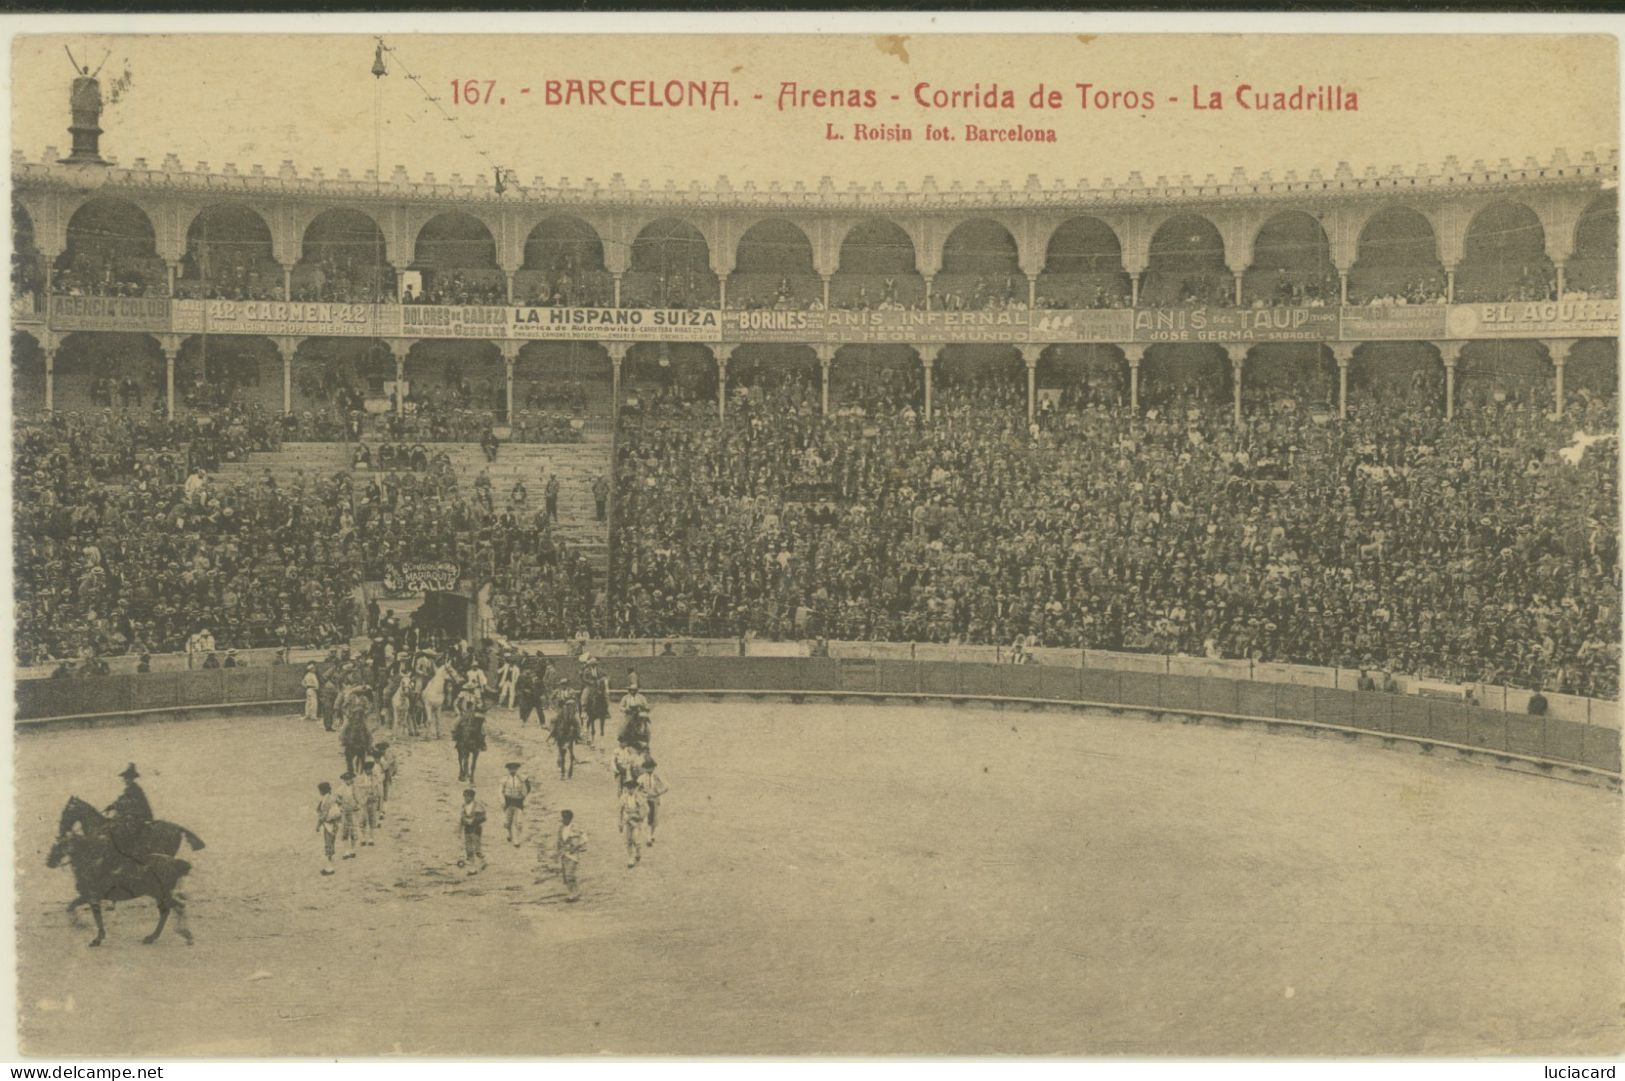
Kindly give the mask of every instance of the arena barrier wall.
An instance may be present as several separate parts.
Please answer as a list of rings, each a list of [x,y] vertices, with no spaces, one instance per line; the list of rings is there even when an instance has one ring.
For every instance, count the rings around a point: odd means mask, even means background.
[[[1480,750],[1618,774],[1621,768],[1621,734],[1613,728],[1549,716],[1535,717],[1449,700],[1284,682],[1037,664],[1017,665],[938,660],[893,660],[859,657],[624,656],[606,650],[599,656],[613,686],[625,687],[628,672],[635,669],[647,690],[918,696],[980,700],[1019,700],[1065,702],[1200,716],[1308,724]],[[27,681],[16,685],[17,718],[24,722],[294,701],[303,698],[301,667],[275,667]],[[571,679],[579,667],[573,657],[550,657],[555,674]]]
[[[1283,683],[1351,690],[1357,686],[1358,670],[1274,663],[1096,650],[1037,648],[1030,652],[1040,666],[1146,672],[1180,676],[1210,676],[1272,684]],[[676,638],[672,639],[595,639],[585,644],[600,657],[652,658],[657,657],[810,657],[812,650],[808,641]],[[1007,662],[1009,650],[995,646],[830,641],[828,655],[836,658],[967,663]],[[1619,729],[1625,726],[1625,713],[1619,701],[1553,693],[1546,693],[1548,718]],[[1525,716],[1532,691],[1489,684],[1475,684],[1479,706]],[[274,665],[275,650],[243,650],[239,657],[252,668],[277,667],[300,668],[307,661],[322,661],[325,650],[291,650],[287,666]],[[153,674],[195,672],[199,657],[173,653],[152,658]],[[561,640],[518,642],[523,648],[552,656],[569,652],[576,643]],[[52,665],[18,670],[18,685],[48,678]],[[133,674],[135,657],[108,658],[115,674]],[[1395,675],[1402,692],[1413,693],[1419,681],[1406,675]]]

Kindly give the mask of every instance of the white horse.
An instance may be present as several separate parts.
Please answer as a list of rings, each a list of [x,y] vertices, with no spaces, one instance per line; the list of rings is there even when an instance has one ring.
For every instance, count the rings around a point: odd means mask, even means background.
[[[437,666],[433,675],[422,691],[424,706],[428,720],[433,726],[435,739],[441,738],[440,714],[444,704],[446,687],[451,671],[449,662]]]

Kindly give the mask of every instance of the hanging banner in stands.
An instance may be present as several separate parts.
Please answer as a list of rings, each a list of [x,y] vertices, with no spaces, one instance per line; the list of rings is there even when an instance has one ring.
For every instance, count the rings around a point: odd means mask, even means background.
[[[176,300],[173,305],[173,332],[185,334],[220,333],[283,336],[351,336],[372,337],[396,334],[395,307],[382,305],[313,302],[208,300]]]
[[[584,308],[549,307],[512,307],[507,309],[509,317],[508,336],[518,339],[603,341],[663,341],[716,342],[721,340],[722,312],[715,310]]]
[[[1619,331],[1619,303],[1617,299],[1600,299],[1460,305],[1448,308],[1446,338],[1538,337],[1543,336],[1564,337],[1605,335],[1616,336]]]
[[[1387,305],[1364,307],[1346,307],[1340,310],[1341,338],[1353,341],[1380,340],[1430,340],[1445,337],[1446,309],[1443,305],[1430,304],[1426,305]]]
[[[824,313],[826,326],[825,341],[840,343],[1022,343],[1030,340],[1030,312],[1024,310],[940,311],[831,311]]]
[[[1031,312],[1030,341],[1037,342],[1078,343],[1120,343],[1132,340],[1134,313],[1131,309],[1100,309],[1096,310],[1043,310]]]
[[[57,330],[153,330],[166,331],[170,329],[171,301],[166,298],[73,296],[54,296],[50,298],[48,320],[50,327]]]
[[[500,339],[507,337],[508,316],[506,307],[490,305],[470,306],[454,306],[411,304],[404,304],[399,307],[400,335],[410,338]]]
[[[454,562],[404,562],[392,564],[386,568],[383,579],[384,588],[392,596],[412,595],[433,591],[451,592],[456,590],[460,576],[458,567]]]
[[[825,311],[773,310],[738,310],[723,312],[722,340],[732,342],[761,342],[810,343],[824,340],[826,329]]]
[[[1338,308],[1263,308],[1255,309],[1196,307],[1190,308],[1136,310],[1133,315],[1133,342],[1267,342],[1321,341],[1335,338],[1338,330]]]

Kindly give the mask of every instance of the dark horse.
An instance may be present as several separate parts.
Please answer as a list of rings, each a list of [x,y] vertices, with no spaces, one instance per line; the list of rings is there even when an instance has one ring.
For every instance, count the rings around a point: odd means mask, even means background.
[[[192,851],[202,850],[206,845],[201,838],[186,828],[164,820],[154,820],[145,825],[143,833],[134,846],[140,854],[155,854],[173,857],[177,855],[184,840]],[[109,839],[111,821],[89,803],[76,796],[71,796],[65,805],[59,820],[59,837],[71,833],[76,824],[85,835]],[[70,915],[87,901],[81,896],[68,905]]]
[[[585,719],[585,726],[588,743],[592,743],[595,723],[600,737],[605,734],[609,713],[609,701],[607,692],[601,679],[583,688],[580,700]]]
[[[371,735],[359,708],[346,722],[340,733],[347,771],[359,774],[372,745]]]
[[[151,896],[158,905],[159,919],[155,930],[143,939],[144,944],[153,944],[162,933],[172,908],[176,912],[177,932],[190,945],[193,935],[184,927],[184,900],[177,887],[192,866],[186,860],[155,853],[133,858],[123,854],[109,837],[69,832],[60,835],[48,854],[47,867],[56,868],[66,859],[72,865],[77,891],[76,904],[88,904],[95,920],[97,935],[88,945],[98,947],[106,936],[101,910],[103,901],[124,901]]]
[[[459,770],[459,781],[474,782],[476,764],[480,753],[486,749],[483,727],[485,719],[482,714],[471,713],[459,720],[453,729],[452,736],[457,755]]]
[[[579,713],[575,700],[563,699],[549,731],[549,737],[557,746],[559,771],[561,779],[572,778],[575,761],[575,744],[579,741],[581,733]]]

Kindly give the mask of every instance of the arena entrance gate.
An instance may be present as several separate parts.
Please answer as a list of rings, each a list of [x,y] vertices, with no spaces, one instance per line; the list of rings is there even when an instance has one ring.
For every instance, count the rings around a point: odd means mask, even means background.
[[[426,629],[438,630],[446,640],[467,639],[471,641],[472,630],[471,625],[473,607],[470,598],[458,593],[442,591],[426,591],[422,604],[413,615],[414,625]]]

